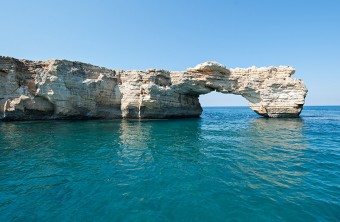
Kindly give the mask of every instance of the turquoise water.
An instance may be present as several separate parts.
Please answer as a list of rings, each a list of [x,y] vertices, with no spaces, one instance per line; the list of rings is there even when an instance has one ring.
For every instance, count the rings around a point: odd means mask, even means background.
[[[201,119],[134,121],[105,121],[101,120],[81,121],[0,122],[0,221],[340,221],[340,107],[306,107],[300,119],[267,119],[259,117],[246,107],[228,108],[205,108]]]

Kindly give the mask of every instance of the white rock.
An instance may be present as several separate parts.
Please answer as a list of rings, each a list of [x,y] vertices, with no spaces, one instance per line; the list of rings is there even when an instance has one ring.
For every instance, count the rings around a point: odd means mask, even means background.
[[[165,118],[198,117],[202,111],[199,101],[199,95],[205,94],[215,90],[222,93],[230,93],[240,95],[247,99],[251,108],[260,115],[271,117],[298,117],[303,106],[307,90],[302,81],[290,77],[296,70],[289,66],[255,68],[257,67],[229,69],[216,62],[206,62],[184,71],[172,71],[149,69],[145,71],[126,71],[112,70],[83,63],[64,60],[50,60],[43,62],[37,62],[6,57],[0,57],[0,119],[46,119],[69,118]]]

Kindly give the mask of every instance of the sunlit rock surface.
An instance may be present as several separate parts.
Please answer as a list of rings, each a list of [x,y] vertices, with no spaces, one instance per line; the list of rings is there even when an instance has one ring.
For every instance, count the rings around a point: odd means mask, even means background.
[[[223,93],[240,95],[248,100],[250,108],[260,115],[267,117],[298,117],[303,107],[307,90],[302,80],[291,78],[295,71],[292,67],[287,66],[255,68],[257,67],[230,69],[216,62],[206,62],[184,71],[171,71],[150,69],[145,71],[132,71],[112,70],[79,62],[63,60],[33,61],[23,60],[7,57],[0,57],[0,119],[5,120],[63,119],[104,118],[108,119],[121,118],[175,118],[196,117],[200,116],[202,109],[198,99],[200,95],[215,91]]]

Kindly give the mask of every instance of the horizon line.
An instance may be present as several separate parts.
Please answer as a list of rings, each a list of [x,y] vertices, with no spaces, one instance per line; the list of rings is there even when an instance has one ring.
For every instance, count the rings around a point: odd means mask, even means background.
[[[215,105],[203,106],[202,104],[202,107],[250,107],[246,105]],[[304,107],[309,107],[324,106],[329,106],[327,107],[334,106],[340,106],[340,104],[338,105],[304,105]]]

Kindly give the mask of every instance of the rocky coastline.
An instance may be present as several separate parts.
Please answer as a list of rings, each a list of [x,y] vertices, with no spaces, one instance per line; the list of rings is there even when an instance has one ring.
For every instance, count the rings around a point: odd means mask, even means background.
[[[144,71],[130,70],[132,71],[113,70],[79,62],[63,60],[33,61],[0,56],[0,121],[24,120],[59,119],[87,119],[91,118],[110,119],[153,119],[199,117],[203,111],[199,101],[199,96],[214,91],[222,93],[241,95],[247,100],[250,108],[260,115],[267,117],[298,117],[304,105],[307,89],[302,80],[290,77],[294,74],[295,69],[289,66],[269,67],[255,68],[257,67],[230,69],[216,62],[206,62],[184,71],[173,71],[150,69]]]

